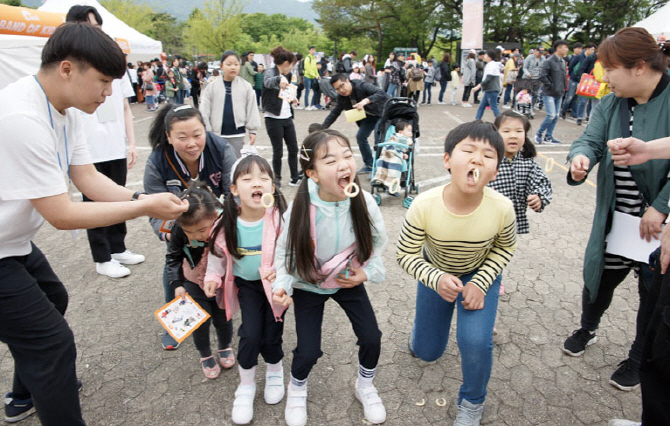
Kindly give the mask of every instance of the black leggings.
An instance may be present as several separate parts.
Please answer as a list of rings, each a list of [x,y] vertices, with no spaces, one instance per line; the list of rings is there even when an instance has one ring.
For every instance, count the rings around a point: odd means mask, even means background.
[[[589,291],[584,286],[582,297],[582,306],[581,327],[591,332],[595,331],[598,327],[602,316],[611,303],[615,289],[626,277],[630,271],[630,267],[625,269],[605,269],[603,270],[596,298],[593,304],[589,302]],[[628,355],[630,360],[637,366],[639,366],[642,358],[643,329],[643,321],[641,317],[643,310],[642,308],[646,302],[648,294],[650,272],[647,265],[642,265],[642,272],[638,278],[638,289],[640,301],[636,323],[636,334]]]
[[[238,295],[242,319],[238,334],[240,338],[238,352],[238,364],[245,369],[250,369],[258,364],[258,355],[262,355],[266,363],[275,364],[282,360],[284,355],[282,347],[282,340],[284,324],[282,314],[282,321],[276,321],[270,304],[265,293],[262,281],[249,281],[236,277],[235,283],[239,290]]]
[[[295,289],[293,295],[297,340],[297,346],[294,350],[291,371],[292,376],[300,381],[307,378],[312,368],[323,354],[321,350],[321,338],[324,309],[326,301],[331,298],[337,302],[345,312],[358,339],[357,344],[359,348],[359,363],[366,369],[375,369],[380,355],[382,334],[378,327],[375,315],[366,291],[364,285],[360,285],[352,288],[342,289],[333,294],[321,294]]]
[[[471,91],[473,87],[472,85],[466,85],[465,87],[464,85],[464,90],[462,98],[462,102],[468,102],[470,95]]]
[[[200,353],[201,357],[205,358],[212,355],[210,344],[210,332],[209,334],[210,325],[213,321],[216,330],[218,341],[218,349],[224,349],[230,347],[232,339],[233,327],[232,318],[229,322],[226,317],[226,311],[218,306],[214,297],[208,298],[200,287],[196,284],[186,280],[184,286],[188,293],[211,317],[197,329],[193,333],[193,340],[196,348]]]

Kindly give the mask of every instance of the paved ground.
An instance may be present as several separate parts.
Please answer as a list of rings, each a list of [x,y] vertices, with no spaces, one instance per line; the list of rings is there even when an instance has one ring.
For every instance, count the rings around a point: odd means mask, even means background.
[[[632,276],[619,287],[612,306],[603,319],[598,342],[579,358],[568,357],[559,349],[564,339],[577,327],[580,309],[582,259],[594,208],[595,186],[587,184],[574,188],[566,186],[563,165],[570,143],[584,129],[571,122],[559,121],[555,134],[564,144],[539,147],[541,165],[548,156],[558,162],[550,174],[554,189],[554,202],[541,214],[530,213],[531,235],[520,236],[517,253],[503,276],[506,290],[499,307],[493,366],[484,425],[603,425],[611,418],[637,419],[640,415],[640,391],[622,392],[608,384],[610,374],[626,354],[634,333],[637,296]],[[45,225],[35,239],[71,293],[67,317],[77,339],[78,371],[85,384],[81,395],[84,417],[90,425],[229,425],[237,371],[226,371],[215,381],[205,381],[197,361],[198,355],[189,339],[178,351],[167,352],[160,349],[161,330],[152,313],[162,305],[161,277],[165,246],[156,239],[145,218],[129,222],[128,248],[147,256],[146,263],[132,267],[132,276],[117,281],[96,275],[84,234],[73,240],[69,234]],[[443,358],[429,364],[410,357],[406,345],[414,314],[415,282],[399,268],[394,259],[395,243],[405,212],[400,199],[385,199],[381,205],[390,239],[386,253],[387,283],[368,287],[384,339],[376,384],[388,409],[387,425],[427,425],[450,424],[455,415],[454,401],[461,382],[459,354],[453,337]],[[352,391],[357,369],[355,338],[344,314],[332,302],[325,313],[332,319],[324,325],[323,356],[310,376],[308,405],[310,425],[364,425],[362,410]],[[476,111],[455,106],[432,105],[420,107],[422,149],[415,174],[422,190],[447,181],[440,159],[445,134],[457,124],[473,119]],[[133,106],[141,161],[129,174],[129,186],[139,189],[149,148],[146,137],[152,116],[140,106]],[[267,406],[258,392],[254,425],[282,425],[284,404]],[[12,359],[5,346],[0,346],[0,390],[10,390]],[[308,124],[322,121],[327,113],[298,111],[295,118],[299,139],[306,137]],[[293,313],[289,309],[285,334],[286,372],[295,342]],[[355,127],[340,119],[333,127],[354,139]],[[270,155],[269,140],[263,130],[258,134],[261,153]],[[448,406],[439,408],[434,401],[445,397]],[[541,111],[533,123],[535,130],[545,115]],[[22,422],[28,426],[40,424],[35,417]],[[286,198],[293,199],[294,189],[286,186]],[[488,110],[484,118],[492,121],[494,115]]]

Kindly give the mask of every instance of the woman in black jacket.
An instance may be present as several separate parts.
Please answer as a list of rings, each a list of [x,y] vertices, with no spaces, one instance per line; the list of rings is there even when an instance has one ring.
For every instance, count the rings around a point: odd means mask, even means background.
[[[451,73],[450,54],[445,52],[443,56],[442,60],[439,64],[439,68],[441,75],[439,80],[440,86],[440,90],[438,98],[438,104],[444,104],[443,99],[443,95],[447,87],[449,81],[451,81]]]
[[[281,188],[281,174],[283,150],[283,145],[285,141],[288,152],[288,162],[291,175],[289,186],[298,186],[301,179],[298,169],[298,161],[297,157],[298,151],[297,138],[293,118],[291,103],[297,104],[297,97],[290,102],[279,97],[280,90],[284,90],[290,83],[292,77],[291,70],[296,61],[295,55],[290,51],[278,46],[270,52],[276,65],[265,72],[262,93],[262,101],[264,108],[265,125],[273,148],[272,166],[275,174],[277,187]]]

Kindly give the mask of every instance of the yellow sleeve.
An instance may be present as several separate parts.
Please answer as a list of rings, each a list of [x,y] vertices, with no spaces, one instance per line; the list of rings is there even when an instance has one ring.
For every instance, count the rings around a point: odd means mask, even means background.
[[[489,288],[498,275],[500,275],[513,256],[516,246],[516,220],[513,206],[510,202],[504,214],[503,224],[501,229],[494,239],[493,245],[485,260],[471,280],[485,295]]]
[[[423,245],[426,239],[425,224],[425,219],[422,207],[428,205],[427,203],[417,203],[413,203],[408,211],[400,233],[397,245],[396,259],[401,267],[409,274],[428,287],[436,291],[441,276],[446,273],[424,259],[422,252]]]
[[[603,67],[600,61],[599,60],[595,63],[593,71],[594,78],[599,82],[602,83],[603,81],[605,72]]]

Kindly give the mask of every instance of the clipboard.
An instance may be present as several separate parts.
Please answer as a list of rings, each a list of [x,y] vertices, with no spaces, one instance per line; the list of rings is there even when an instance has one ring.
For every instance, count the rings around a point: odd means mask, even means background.
[[[197,304],[187,293],[184,301],[181,297],[177,297],[153,313],[166,330],[179,344],[211,317],[210,315]]]
[[[344,112],[347,122],[351,123],[359,121],[366,118],[366,114],[364,109],[359,110],[355,108],[351,109]]]
[[[649,242],[639,236],[639,229],[641,218],[615,211],[613,215],[612,226],[605,240],[607,244],[606,251],[608,253],[622,256],[629,259],[647,264],[649,263],[649,256],[660,244],[660,240],[653,239]]]

